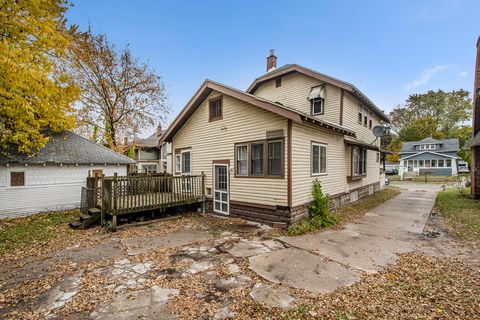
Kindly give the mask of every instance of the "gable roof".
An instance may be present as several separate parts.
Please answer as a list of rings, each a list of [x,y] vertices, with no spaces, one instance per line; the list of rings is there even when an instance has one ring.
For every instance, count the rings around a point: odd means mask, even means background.
[[[266,110],[274,113],[298,123],[308,123],[312,125],[341,133],[347,135],[355,137],[355,132],[342,126],[323,120],[317,119],[307,114],[294,109],[256,96],[211,80],[207,79],[175,119],[160,139],[159,145],[166,141],[170,141],[173,137],[181,128],[193,113],[210,94],[214,90]]]
[[[409,159],[409,158],[417,156],[423,154],[427,153],[436,155],[444,157],[446,157],[454,159],[458,159],[460,158],[456,156],[452,156],[436,152],[430,151],[424,151],[417,153],[408,155],[399,159],[400,161],[405,159]]]
[[[441,148],[435,150],[435,152],[454,152],[459,151],[459,141],[457,138],[440,140],[434,139],[429,137],[419,141],[403,142],[402,148],[400,153],[418,153],[419,151],[415,149],[415,146],[425,144],[439,144]]]
[[[262,76],[256,78],[246,91],[252,95],[260,85],[277,77],[297,72],[303,74],[346,90],[356,98],[365,104],[382,120],[388,123],[390,123],[389,119],[371,100],[352,84],[318,72],[308,68],[295,64],[288,64],[268,72]]]
[[[48,134],[49,139],[44,147],[35,154],[29,155],[12,150],[8,154],[0,154],[0,164],[14,163],[23,164],[45,164],[49,163],[64,164],[131,164],[137,163],[135,161],[110,149],[100,145],[69,131],[62,131]]]
[[[158,136],[157,132],[154,132],[153,134],[146,138],[139,138],[134,140],[133,144],[137,147],[146,147],[148,148],[159,147],[159,143],[161,136],[162,135]]]
[[[469,149],[473,147],[480,146],[480,131],[478,132],[477,132],[475,136],[474,136],[467,142],[463,148],[464,149]]]

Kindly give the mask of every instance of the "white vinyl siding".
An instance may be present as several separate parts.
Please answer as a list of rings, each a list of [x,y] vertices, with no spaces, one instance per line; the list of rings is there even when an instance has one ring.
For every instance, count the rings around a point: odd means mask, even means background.
[[[45,166],[41,165],[17,166],[0,166],[0,218],[7,217],[12,217],[47,211],[71,209],[79,206],[81,197],[81,188],[86,185],[86,180],[89,170],[101,170],[106,176],[112,176],[116,173],[121,176],[127,175],[127,165],[122,165],[118,166],[114,165],[101,166],[79,165],[49,165]],[[25,171],[25,187],[9,187],[9,177],[11,171]]]
[[[236,145],[249,141],[266,140],[266,131],[283,130],[285,142],[287,145],[287,119],[275,114],[226,95],[223,95],[222,119],[217,121],[209,122],[208,111],[208,100],[218,96],[217,92],[213,92],[198,108],[187,121],[182,128],[173,138],[173,149],[178,149],[191,147],[192,153],[192,175],[196,175],[202,172],[206,174],[205,186],[210,189],[212,185],[213,160],[230,160],[229,176],[230,180],[230,200],[271,205],[287,205],[287,178],[249,177],[235,177],[236,168],[235,159]],[[286,147],[282,152],[286,153]],[[288,161],[284,161],[284,167]]]

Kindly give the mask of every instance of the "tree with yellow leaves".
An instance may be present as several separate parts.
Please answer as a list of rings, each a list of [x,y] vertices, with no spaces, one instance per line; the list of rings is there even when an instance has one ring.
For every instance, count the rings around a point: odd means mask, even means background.
[[[71,129],[74,125],[73,104],[77,99],[79,92],[76,86],[69,81],[68,75],[58,67],[57,62],[64,58],[69,44],[69,30],[67,30],[64,15],[68,9],[69,3],[65,0],[4,0],[0,5],[0,152],[9,150],[12,146],[19,151],[29,153],[44,146],[48,138],[44,132]]]

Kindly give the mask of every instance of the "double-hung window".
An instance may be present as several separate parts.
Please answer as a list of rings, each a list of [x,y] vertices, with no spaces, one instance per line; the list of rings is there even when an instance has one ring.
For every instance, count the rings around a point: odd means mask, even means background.
[[[180,154],[176,154],[175,157],[175,173],[181,173],[181,156]]]
[[[264,144],[262,143],[254,143],[256,144],[251,144],[251,175],[256,176],[263,176],[264,174],[264,170],[263,166],[264,160]]]
[[[240,145],[236,146],[236,163],[236,174],[239,176],[247,176],[248,174],[248,145]]]
[[[181,154],[181,172],[183,175],[187,175],[191,174],[191,151],[182,151]]]
[[[278,138],[272,138],[259,141],[239,143],[235,145],[235,175],[238,177],[283,177],[284,173],[283,167],[284,165],[284,141],[282,137]]]
[[[355,146],[353,147],[352,148],[352,175],[355,176],[359,176],[366,175],[366,163],[367,149],[361,147]]]
[[[277,141],[269,141],[267,142],[268,146],[268,175],[271,176],[280,176],[282,173],[282,150],[283,152],[282,143],[284,143],[281,140]]]
[[[327,145],[323,144],[316,143],[312,143],[312,175],[320,175],[327,174]]]

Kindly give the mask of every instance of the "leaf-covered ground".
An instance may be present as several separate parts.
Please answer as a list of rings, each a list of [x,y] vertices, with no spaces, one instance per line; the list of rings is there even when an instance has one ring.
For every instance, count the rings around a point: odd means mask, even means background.
[[[295,307],[289,310],[268,307],[253,301],[249,295],[252,287],[259,282],[269,283],[248,268],[248,258],[234,258],[223,250],[206,257],[212,265],[212,269],[187,276],[177,276],[189,269],[189,264],[175,258],[182,248],[167,248],[157,249],[129,258],[132,263],[152,262],[152,268],[141,288],[127,290],[137,290],[155,285],[167,288],[177,288],[182,293],[171,301],[171,310],[182,319],[212,319],[226,304],[236,319],[480,319],[480,272],[473,268],[471,258],[479,254],[459,256],[459,252],[474,252],[479,242],[469,236],[467,241],[450,237],[436,239],[420,240],[418,251],[401,255],[398,261],[380,273],[363,276],[361,280],[352,286],[340,289],[330,294],[316,294],[290,288],[290,294],[296,298]],[[89,253],[103,243],[120,243],[122,239],[135,237],[156,238],[185,229],[206,231],[213,235],[214,239],[194,245],[210,247],[227,232],[240,235],[231,242],[254,237],[269,238],[280,235],[279,231],[254,228],[237,219],[217,219],[206,216],[186,215],[180,219],[163,222],[141,227],[128,228],[111,234],[99,227],[86,230],[72,230],[67,226],[69,219],[79,213],[68,212],[17,219],[3,220],[0,224],[1,249],[0,254],[0,271],[4,276],[0,278],[0,318],[13,319],[44,319],[44,314],[38,312],[38,304],[42,302],[44,296],[63,280],[66,275],[81,274],[81,282],[77,293],[67,304],[54,312],[58,319],[85,319],[100,305],[109,303],[117,294],[111,287],[121,285],[123,280],[109,277],[116,258],[111,257],[104,260],[72,261],[68,252],[84,249]],[[462,235],[464,228],[475,226],[471,221],[473,215],[469,213],[463,216],[461,208],[469,210],[477,204],[458,202],[458,195],[442,193],[437,202],[437,209],[455,208],[444,212],[453,235]],[[231,260],[239,266],[239,273],[251,279],[245,286],[226,291],[217,289],[218,279],[232,277],[228,268]],[[393,190],[370,199],[371,203],[360,202],[353,206],[342,208],[345,221],[361,216],[365,210],[395,195],[399,191]],[[435,250],[422,250],[422,246],[434,246]]]

